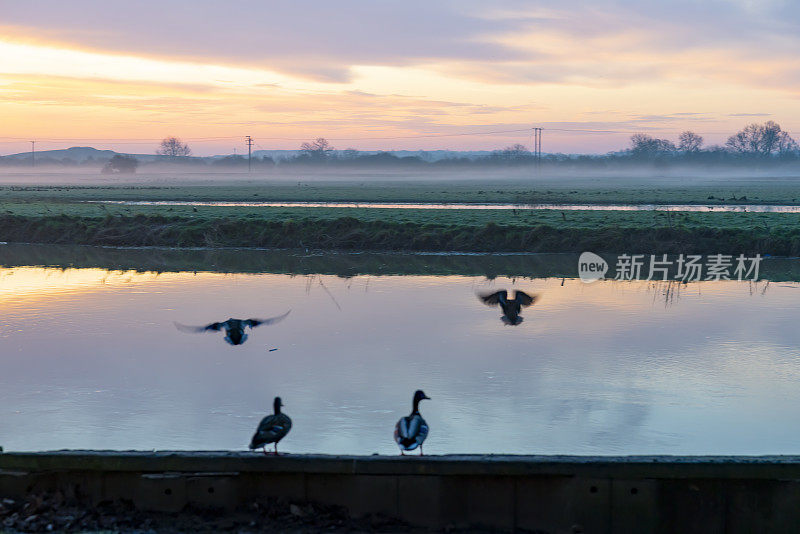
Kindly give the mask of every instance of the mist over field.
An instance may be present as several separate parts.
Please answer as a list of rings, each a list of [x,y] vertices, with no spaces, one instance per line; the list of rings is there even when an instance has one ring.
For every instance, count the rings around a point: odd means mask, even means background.
[[[529,128],[533,136],[531,148],[518,143],[490,151],[416,150],[383,151],[337,150],[324,136],[302,143],[297,150],[252,150],[253,139],[247,135],[247,158],[240,154],[195,156],[188,142],[174,136],[163,138],[153,154],[128,154],[85,146],[35,152],[35,142],[31,140],[31,150],[0,157],[0,183],[10,183],[89,184],[156,183],[173,184],[213,184],[265,181],[277,182],[345,182],[360,183],[403,182],[407,183],[460,181],[493,184],[504,182],[540,187],[551,184],[561,187],[579,187],[583,185],[614,187],[629,185],[669,187],[676,185],[695,186],[711,183],[729,184],[733,180],[789,179],[800,175],[800,144],[776,122],[771,120],[763,123],[751,123],[729,137],[724,145],[705,146],[705,138],[689,129],[679,134],[677,142],[643,133],[631,134],[629,146],[604,154],[545,154],[542,150],[543,128]]]
[[[61,185],[122,187],[133,186],[263,186],[267,197],[270,184],[296,185],[301,184],[347,184],[355,186],[384,185],[452,184],[461,182],[471,185],[515,187],[531,189],[544,188],[568,189],[573,188],[686,188],[710,186],[725,187],[755,185],[800,186],[800,168],[792,167],[778,168],[710,169],[690,166],[657,170],[650,166],[639,166],[623,169],[541,169],[529,168],[397,170],[389,169],[338,168],[334,170],[315,168],[274,169],[267,171],[256,170],[250,173],[239,171],[222,172],[212,169],[176,170],[174,166],[152,165],[133,175],[113,175],[101,174],[96,167],[79,167],[66,170],[59,167],[39,167],[27,170],[0,168],[0,184],[11,186]]]

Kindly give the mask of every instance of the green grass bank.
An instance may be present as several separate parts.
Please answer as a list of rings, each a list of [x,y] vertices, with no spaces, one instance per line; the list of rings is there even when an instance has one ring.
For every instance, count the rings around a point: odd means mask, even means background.
[[[773,204],[800,205],[800,176],[744,178],[738,177],[720,177],[713,179],[698,176],[662,177],[642,176],[566,177],[562,176],[536,179],[506,179],[498,178],[437,180],[408,176],[398,179],[376,181],[374,176],[367,174],[346,179],[338,177],[328,181],[301,176],[294,180],[277,180],[266,177],[249,179],[225,177],[209,177],[201,184],[182,181],[179,176],[137,178],[138,182],[96,185],[0,185],[0,202],[69,202],[93,200],[252,201],[411,202],[522,203],[580,203],[593,204],[640,203],[666,204],[673,203],[705,205],[726,204]]]
[[[800,256],[800,214],[770,213],[675,213],[648,211],[449,210],[232,206],[151,206],[91,203],[98,200],[267,201],[545,202],[586,203],[592,204],[634,202],[715,204],[719,203],[792,204],[800,200],[800,189],[792,178],[777,180],[735,181],[727,185],[660,185],[648,188],[635,188],[626,183],[609,182],[604,190],[594,181],[588,184],[568,181],[546,190],[541,184],[460,182],[446,183],[369,183],[343,182],[283,183],[257,182],[222,185],[0,186],[0,241],[28,243],[180,247],[242,247],[398,251],[507,252],[580,252],[586,250],[615,253],[756,253],[787,256]]]
[[[651,212],[631,218],[630,213],[604,212],[604,220],[596,219],[585,224],[529,223],[473,219],[449,223],[422,220],[410,221],[351,216],[309,217],[200,217],[149,215],[108,215],[104,217],[85,217],[73,215],[34,216],[12,215],[0,216],[0,239],[8,242],[121,246],[199,247],[250,247],[358,250],[492,252],[580,252],[586,250],[599,252],[768,254],[786,256],[800,256],[800,226],[796,217],[779,214],[737,214],[737,220],[730,221],[722,214],[696,214],[697,224],[667,221],[657,225]],[[704,219],[717,219],[702,225]]]

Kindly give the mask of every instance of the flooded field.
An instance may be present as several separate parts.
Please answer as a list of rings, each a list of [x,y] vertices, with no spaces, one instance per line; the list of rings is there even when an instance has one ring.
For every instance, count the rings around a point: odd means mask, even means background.
[[[744,204],[711,204],[707,205],[685,204],[583,204],[539,203],[494,203],[490,204],[470,203],[351,202],[270,202],[266,201],[254,202],[212,201],[86,201],[87,203],[102,204],[112,204],[132,206],[186,206],[229,207],[340,208],[402,209],[451,210],[549,210],[572,211],[656,211],[709,213],[713,212],[732,213],[800,213],[800,206],[790,205]]]
[[[245,449],[260,418],[271,410],[273,396],[280,395],[295,426],[280,448],[287,452],[354,453],[397,453],[391,434],[396,420],[410,411],[412,391],[421,387],[432,399],[420,407],[431,428],[425,453],[668,454],[755,454],[800,452],[800,430],[795,413],[800,401],[800,329],[800,285],[793,276],[797,260],[765,260],[762,271],[771,281],[713,281],[684,284],[641,281],[599,281],[588,285],[577,279],[577,256],[300,255],[262,251],[173,251],[4,246],[0,250],[0,441],[6,451],[72,448],[115,449]],[[225,342],[225,332],[187,333],[173,324],[203,325],[232,318],[273,317],[292,310],[284,321],[248,330],[248,338],[238,346]],[[515,327],[502,322],[500,308],[486,306],[475,295],[502,289],[525,291],[540,298],[522,312],[523,322]]]

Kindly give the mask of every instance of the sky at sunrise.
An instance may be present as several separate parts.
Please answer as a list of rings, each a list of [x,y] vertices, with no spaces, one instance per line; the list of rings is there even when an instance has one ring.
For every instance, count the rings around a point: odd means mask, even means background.
[[[74,0],[0,0],[0,155],[27,150],[33,138],[41,150],[81,145],[152,154],[161,138],[172,134],[188,141],[197,156],[241,151],[245,134],[254,136],[257,149],[295,149],[304,141],[324,135],[336,148],[493,150],[517,142],[530,145],[530,127],[544,127],[544,152],[601,153],[626,147],[630,134],[641,131],[675,140],[679,132],[690,128],[717,144],[748,123],[774,120],[797,138],[800,133],[800,3],[795,0],[689,0],[433,1],[342,0],[338,2],[215,1],[133,2]]]

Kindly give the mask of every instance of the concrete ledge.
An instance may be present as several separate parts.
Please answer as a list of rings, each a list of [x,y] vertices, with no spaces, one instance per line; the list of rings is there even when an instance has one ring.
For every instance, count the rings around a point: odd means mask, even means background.
[[[259,453],[219,452],[56,451],[29,453],[0,453],[0,497],[22,497],[33,492],[58,491],[93,504],[106,500],[128,499],[141,509],[176,511],[189,504],[231,508],[262,498],[273,497],[345,506],[355,516],[380,513],[419,525],[433,527],[454,526],[549,532],[571,532],[574,526],[588,532],[794,532],[800,521],[800,456],[724,457],[687,457],[653,456],[614,457],[467,455],[412,457],[300,455],[265,456]]]
[[[778,477],[800,478],[800,456],[594,456],[510,455],[373,456],[303,455],[281,453],[278,457],[264,455],[260,452],[203,451],[97,451],[64,450],[44,452],[0,452],[0,469],[34,471],[52,470],[121,471],[226,472],[230,471],[391,475],[493,475],[500,476],[543,475],[574,476],[578,474],[596,476],[645,476],[661,478],[681,478],[692,477],[768,479]]]

